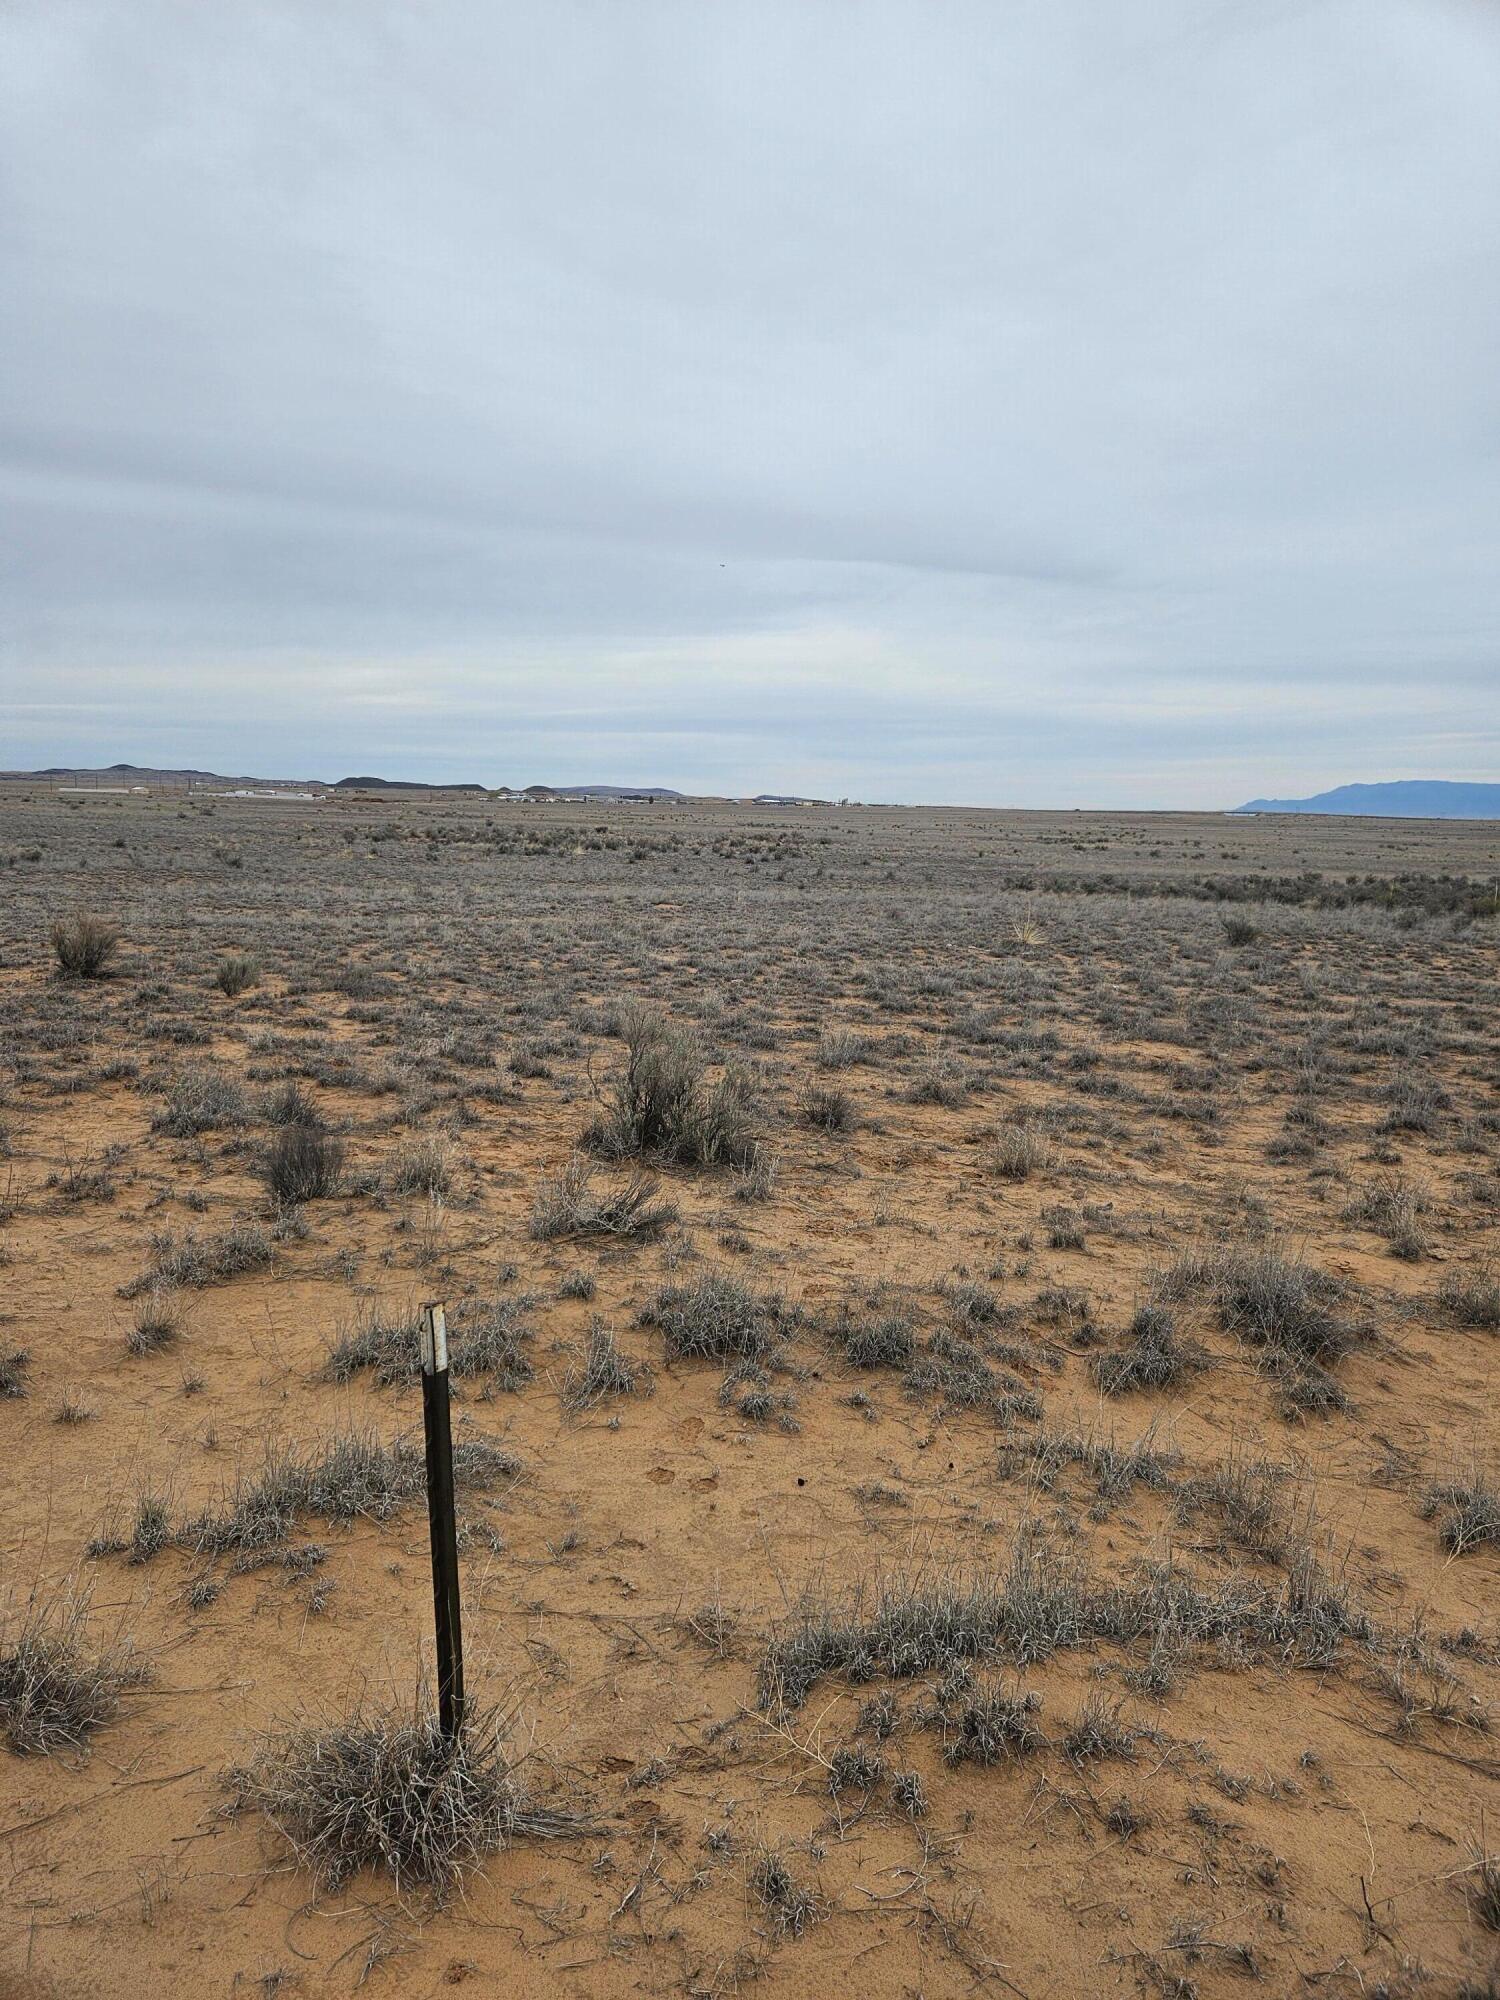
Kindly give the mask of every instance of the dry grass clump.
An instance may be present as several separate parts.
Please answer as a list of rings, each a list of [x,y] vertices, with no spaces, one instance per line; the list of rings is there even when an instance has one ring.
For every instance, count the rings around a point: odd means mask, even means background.
[[[1154,1425],[1130,1444],[1118,1444],[1113,1436],[1100,1440],[1093,1436],[1042,1431],[1002,1448],[996,1466],[1001,1478],[1019,1478],[1049,1493],[1056,1489],[1065,1470],[1079,1468],[1093,1480],[1100,1501],[1111,1503],[1124,1499],[1137,1485],[1155,1491],[1168,1491],[1181,1461],[1179,1453],[1156,1449]]]
[[[859,1122],[854,1101],[847,1091],[833,1085],[811,1084],[804,1091],[798,1104],[798,1112],[802,1122],[817,1130],[845,1134],[853,1131]]]
[[[907,1677],[950,1669],[957,1663],[1003,1656],[1023,1665],[1105,1640],[1124,1646],[1148,1639],[1154,1653],[1213,1646],[1228,1660],[1263,1656],[1328,1664],[1346,1636],[1370,1637],[1370,1623],[1310,1556],[1302,1556],[1283,1580],[1274,1585],[1239,1572],[1201,1581],[1168,1562],[1147,1566],[1136,1580],[1097,1582],[1075,1561],[1028,1537],[1018,1545],[1008,1572],[930,1577],[895,1575],[880,1580],[869,1607],[861,1593],[842,1607],[810,1597],[773,1638],[763,1657],[758,1681],[762,1706],[799,1706],[820,1678],[836,1673],[857,1684],[880,1676]]]
[[[1028,1125],[1006,1124],[998,1128],[989,1141],[982,1156],[985,1169],[999,1178],[1013,1182],[1023,1182],[1034,1173],[1045,1171],[1053,1164],[1054,1150],[1045,1135]]]
[[[1432,1133],[1437,1128],[1439,1112],[1448,1108],[1451,1101],[1447,1092],[1435,1077],[1404,1067],[1394,1074],[1382,1094],[1387,1108],[1376,1127],[1377,1133],[1415,1132]]]
[[[288,1207],[337,1194],[342,1174],[344,1156],[342,1144],[318,1126],[310,1123],[284,1123],[261,1160],[260,1173],[271,1199],[280,1206]]]
[[[753,1145],[747,1162],[732,1169],[731,1192],[736,1200],[746,1203],[768,1202],[774,1197],[779,1173],[779,1159],[758,1143]]]
[[[606,1235],[631,1240],[650,1240],[679,1219],[676,1203],[657,1199],[659,1181],[634,1170],[622,1185],[601,1189],[594,1183],[595,1167],[575,1153],[557,1176],[546,1178],[538,1185],[530,1226],[532,1236],[545,1241],[569,1236]]]
[[[394,1152],[386,1166],[385,1181],[391,1191],[400,1194],[424,1194],[430,1197],[447,1197],[452,1193],[456,1178],[454,1149],[450,1141],[440,1135],[427,1135],[407,1141]]]
[[[916,1357],[916,1323],[911,1311],[901,1304],[886,1302],[877,1297],[866,1303],[842,1302],[824,1328],[827,1338],[849,1366],[860,1369],[888,1368],[907,1369]]]
[[[109,1535],[102,1535],[89,1543],[86,1553],[91,1557],[124,1552],[131,1563],[138,1565],[151,1561],[174,1541],[170,1496],[148,1487],[138,1494],[131,1535],[127,1543]]]
[[[1264,1561],[1286,1562],[1306,1543],[1307,1525],[1297,1526],[1286,1495],[1286,1471],[1266,1459],[1232,1450],[1229,1458],[1195,1474],[1179,1486],[1176,1497],[1177,1518],[1185,1521],[1206,1513],[1216,1519],[1226,1542]]]
[[[1152,1824],[1152,1817],[1149,1811],[1125,1794],[1121,1794],[1101,1810],[1101,1823],[1110,1834],[1122,1841],[1128,1841]]]
[[[57,920],[51,928],[50,941],[60,972],[67,978],[94,979],[105,977],[120,944],[120,933],[112,924],[93,916],[81,913],[70,920]]]
[[[1135,1313],[1122,1348],[1094,1355],[1089,1368],[1097,1385],[1108,1396],[1171,1387],[1185,1375],[1207,1367],[1207,1357],[1200,1348],[1183,1342],[1177,1334],[1173,1316],[1167,1306],[1148,1302]]]
[[[800,1938],[822,1913],[822,1906],[816,1894],[798,1881],[780,1849],[761,1844],[753,1856],[749,1873],[749,1885],[762,1909],[771,1919],[778,1934],[784,1938]]]
[[[1124,1719],[1120,1704],[1096,1693],[1089,1696],[1080,1712],[1062,1737],[1062,1748],[1071,1761],[1078,1766],[1107,1759],[1132,1760],[1142,1730]]]
[[[970,1761],[985,1766],[1031,1754],[1046,1747],[1047,1739],[1033,1718],[1041,1706],[1041,1697],[1034,1690],[1016,1694],[997,1687],[982,1687],[974,1689],[963,1701],[951,1723],[945,1718],[944,1760],[951,1766]]]
[[[938,1287],[954,1326],[969,1330],[996,1325],[1005,1317],[1004,1309],[993,1291],[981,1282],[966,1278],[943,1280]]]
[[[488,1377],[494,1386],[507,1391],[519,1390],[534,1378],[535,1370],[523,1344],[532,1338],[527,1316],[537,1302],[532,1293],[460,1300],[448,1310],[449,1373],[456,1378]],[[335,1382],[346,1382],[363,1369],[371,1369],[382,1386],[414,1384],[420,1377],[420,1319],[413,1308],[366,1307],[354,1326],[338,1334],[329,1352],[328,1373]]]
[[[309,1093],[295,1080],[287,1079],[268,1094],[261,1107],[261,1114],[265,1122],[275,1127],[288,1126],[318,1127],[322,1122],[315,1103]]]
[[[1474,1858],[1464,1877],[1465,1893],[1472,1915],[1483,1928],[1493,1933],[1500,1933],[1500,1855],[1488,1853],[1482,1848],[1471,1848]],[[1459,2000],[1493,2000],[1500,1991],[1500,1970],[1496,1971],[1484,1989],[1466,1984],[1460,1991]]]
[[[182,1309],[173,1287],[165,1284],[151,1287],[137,1308],[132,1326],[126,1336],[127,1352],[138,1358],[160,1351],[174,1343],[182,1330],[183,1318]]]
[[[113,1173],[123,1156],[124,1148],[110,1146],[97,1162],[88,1152],[75,1162],[69,1154],[62,1170],[49,1173],[46,1180],[47,1189],[56,1190],[62,1199],[73,1202],[97,1201],[108,1202],[114,1199],[118,1190]]]
[[[83,1747],[91,1733],[118,1713],[122,1695],[147,1683],[150,1673],[123,1639],[99,1648],[89,1638],[89,1592],[68,1587],[50,1597],[33,1593],[16,1619],[0,1629],[0,1726],[11,1749],[22,1755]]]
[[[362,1370],[371,1369],[382,1386],[415,1382],[421,1373],[421,1321],[416,1309],[410,1306],[394,1309],[374,1302],[362,1307],[355,1324],[337,1334],[330,1349],[326,1372],[334,1382],[346,1383]]]
[[[993,1367],[976,1342],[952,1328],[939,1328],[915,1356],[902,1377],[903,1387],[912,1395],[938,1397],[948,1408],[984,1410],[1002,1424],[1021,1418],[1036,1420],[1042,1415],[1042,1401],[1035,1391],[1014,1374]]]
[[[904,1094],[908,1102],[956,1110],[966,1102],[973,1086],[968,1072],[945,1051],[939,1049],[928,1054],[919,1064],[911,1082]]]
[[[1365,1337],[1361,1330],[1332,1308],[1346,1296],[1344,1285],[1298,1258],[1273,1248],[1250,1250],[1226,1246],[1189,1253],[1155,1279],[1158,1298],[1168,1300],[1207,1293],[1213,1303],[1221,1326],[1261,1353],[1265,1365],[1280,1378],[1289,1404],[1296,1409],[1320,1413],[1346,1406],[1347,1398],[1327,1369]]]
[[[528,1315],[537,1302],[534,1294],[523,1293],[512,1296],[478,1297],[460,1300],[449,1312],[449,1373],[460,1378],[485,1377],[491,1387],[513,1392],[525,1387],[535,1376],[535,1368],[524,1348],[532,1336]]]
[[[893,1805],[909,1819],[914,1821],[924,1815],[928,1808],[928,1798],[920,1773],[909,1769],[892,1772],[889,1789]]]
[[[748,1166],[756,1153],[744,1079],[732,1070],[710,1083],[707,1058],[695,1036],[644,1010],[632,1010],[620,1025],[627,1053],[625,1068],[613,1085],[611,1098],[585,1130],[581,1143],[602,1157],[618,1160],[651,1153],[683,1164]]]
[[[152,1130],[176,1137],[191,1137],[208,1130],[245,1125],[251,1114],[243,1087],[236,1076],[205,1065],[197,1065],[179,1072],[169,1083],[162,1109],[152,1118]]]
[[[1455,1272],[1446,1276],[1438,1288],[1438,1302],[1463,1326],[1488,1331],[1500,1330],[1500,1281],[1489,1268],[1469,1274]]]
[[[342,1524],[358,1519],[387,1520],[424,1489],[424,1456],[416,1443],[403,1437],[386,1444],[373,1430],[353,1429],[307,1451],[296,1442],[272,1445],[259,1469],[241,1475],[219,1504],[185,1525],[174,1537],[204,1554],[244,1554],[272,1548],[286,1541],[303,1515],[311,1515]]]
[[[216,1236],[201,1240],[190,1230],[181,1240],[169,1231],[154,1238],[151,1268],[121,1288],[120,1296],[131,1298],[161,1288],[180,1286],[201,1289],[248,1272],[265,1269],[274,1261],[274,1246],[269,1233],[257,1223],[241,1220]]]
[[[357,1519],[388,1520],[425,1490],[424,1454],[418,1442],[402,1436],[387,1444],[372,1429],[352,1428],[306,1448],[295,1442],[274,1444],[254,1471],[241,1471],[217,1504],[176,1525],[166,1496],[148,1491],[138,1501],[133,1535],[128,1542],[106,1536],[93,1543],[91,1553],[126,1552],[133,1562],[146,1562],[169,1546],[182,1546],[204,1555],[232,1555],[245,1568],[283,1548],[302,1518],[309,1515],[343,1526]],[[515,1456],[484,1437],[457,1440],[453,1454],[455,1483],[481,1492],[515,1476],[521,1467]]]
[[[760,1360],[776,1347],[790,1314],[780,1297],[759,1294],[734,1276],[720,1271],[707,1271],[689,1282],[660,1287],[641,1309],[638,1323],[660,1329],[670,1358],[707,1358],[733,1360]]]
[[[862,1745],[849,1744],[837,1747],[829,1761],[828,1789],[831,1796],[837,1797],[848,1791],[871,1793],[886,1777],[885,1759],[879,1754]]]
[[[565,1406],[576,1413],[592,1407],[608,1397],[649,1393],[653,1385],[650,1368],[632,1361],[621,1352],[610,1329],[597,1318],[591,1325],[586,1344],[565,1377],[562,1394]]]
[[[261,1738],[251,1760],[225,1774],[235,1811],[257,1810],[269,1820],[323,1889],[336,1887],[364,1868],[392,1875],[398,1887],[420,1886],[441,1895],[456,1888],[464,1874],[517,1838],[554,1838],[584,1831],[583,1819],[534,1800],[517,1780],[506,1719],[495,1712],[470,1714],[456,1744],[444,1738],[420,1693],[411,1711],[366,1705],[346,1716],[305,1724]]]
[[[1431,1200],[1425,1190],[1410,1185],[1398,1177],[1388,1175],[1367,1188],[1344,1209],[1344,1220],[1368,1229],[1386,1238],[1394,1255],[1408,1261],[1419,1261],[1429,1250],[1429,1239],[1421,1219],[1431,1207]]]
[[[0,1399],[20,1399],[27,1395],[25,1375],[32,1358],[29,1350],[23,1347],[0,1351]]]
[[[1422,1501],[1423,1519],[1441,1518],[1439,1535],[1445,1549],[1457,1556],[1487,1545],[1500,1545],[1500,1495],[1482,1470],[1474,1466],[1464,1477],[1428,1488]]]
[[[1054,1205],[1043,1210],[1041,1217],[1046,1233],[1046,1240],[1050,1248],[1064,1250],[1083,1250],[1086,1240],[1083,1218],[1077,1210],[1067,1205]]]

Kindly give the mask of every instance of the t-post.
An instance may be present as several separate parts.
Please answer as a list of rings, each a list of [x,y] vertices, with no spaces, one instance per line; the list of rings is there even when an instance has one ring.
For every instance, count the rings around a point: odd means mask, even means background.
[[[460,1599],[455,1514],[445,1307],[439,1302],[423,1307],[421,1342],[424,1432],[438,1674],[439,1718],[442,1735],[455,1744],[462,1733],[465,1707]]]

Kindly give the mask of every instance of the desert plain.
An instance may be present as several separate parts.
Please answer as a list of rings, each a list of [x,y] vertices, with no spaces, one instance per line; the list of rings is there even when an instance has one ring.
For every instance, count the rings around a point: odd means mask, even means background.
[[[8,2000],[473,1992],[549,1995],[1309,1995],[1474,2000],[1500,1993],[1500,1637],[1497,1633],[1500,1127],[1496,829],[1493,824],[351,795],[312,799],[57,792],[0,787],[0,1992]],[[420,1739],[434,1695],[416,1316],[440,1299],[452,1330],[466,1665],[484,1824],[447,1873],[392,1820],[320,1822],[328,1759]]]

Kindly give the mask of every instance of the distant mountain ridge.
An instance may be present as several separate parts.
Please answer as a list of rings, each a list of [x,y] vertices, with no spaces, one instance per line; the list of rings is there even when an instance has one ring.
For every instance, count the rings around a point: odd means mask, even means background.
[[[1233,810],[1238,813],[1312,813],[1349,816],[1500,819],[1500,784],[1436,780],[1410,780],[1348,784],[1302,799],[1255,799]]]
[[[228,786],[249,786],[271,784],[280,786],[303,785],[318,782],[302,779],[260,779],[241,774],[236,776],[189,767],[145,767],[126,762],[119,762],[105,767],[53,766],[40,769],[0,771],[0,779],[11,781],[69,781],[102,786],[206,784]]]

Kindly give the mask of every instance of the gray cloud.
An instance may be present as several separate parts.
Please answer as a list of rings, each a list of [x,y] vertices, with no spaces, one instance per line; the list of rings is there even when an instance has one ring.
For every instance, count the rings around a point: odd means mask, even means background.
[[[377,768],[515,782],[609,776],[739,789],[799,785],[862,796],[1034,803],[1217,804],[1359,776],[1494,775],[1500,500],[1499,16],[1469,0],[1366,0],[1260,8],[826,4],[440,5],[13,1],[0,24],[0,710],[4,763],[135,756],[269,769]]]

